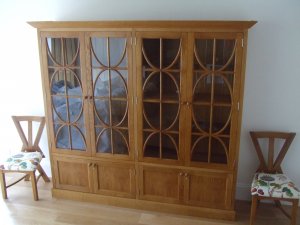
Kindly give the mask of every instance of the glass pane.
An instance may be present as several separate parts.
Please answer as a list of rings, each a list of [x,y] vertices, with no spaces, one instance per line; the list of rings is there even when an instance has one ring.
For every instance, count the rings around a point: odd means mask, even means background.
[[[97,144],[97,152],[104,153],[112,153],[111,142],[111,134],[110,129],[106,129],[100,133],[100,134]]]
[[[112,120],[112,125],[115,126],[122,122],[122,121],[124,117],[127,113],[127,101],[123,101],[113,100],[111,102]]]
[[[83,105],[82,99],[80,98],[70,98],[68,99],[69,107],[69,114],[70,122],[72,122],[72,123],[78,120],[79,116],[82,115]]]
[[[96,114],[102,122],[109,126],[110,123],[110,117],[109,102],[108,100],[96,99],[94,99],[95,105]]]
[[[111,93],[112,97],[125,98],[126,100],[127,96],[127,89],[126,80],[124,80],[123,76],[118,71],[112,70],[111,71]],[[127,74],[127,71],[126,72]]]
[[[128,150],[127,143],[128,145],[126,138],[120,131],[116,130],[112,130],[113,132],[113,142],[114,150],[114,154],[122,154],[129,155]]]
[[[150,133],[152,134],[144,132],[144,157],[160,158],[160,148],[159,139],[159,135],[157,132],[156,134]],[[146,139],[149,138],[148,140]],[[149,137],[150,135],[150,139]]]
[[[84,137],[83,136],[78,128],[74,126],[70,126],[71,133],[72,149],[73,150],[82,150],[86,149]]]
[[[62,42],[61,38],[47,38],[48,50],[48,63],[49,65],[58,64],[62,65],[63,64],[62,51]]]
[[[174,130],[174,128],[170,127],[174,122],[178,120],[178,115],[179,105],[177,104],[171,104],[163,103],[162,106],[162,129],[172,128],[170,129]]]
[[[79,42],[77,38],[64,38],[64,47],[65,57],[65,61],[67,65],[72,65],[77,66],[75,65],[80,65],[79,58]]]
[[[229,147],[229,139],[221,139],[219,140],[215,138],[212,138],[211,141],[211,162],[214,163],[219,163],[226,164],[227,162],[227,156],[226,152]]]
[[[109,97],[110,88],[109,81],[109,72],[108,70],[104,70],[102,73],[95,75],[94,73],[93,77],[96,76],[94,83],[94,96],[105,97]]]
[[[172,64],[176,65],[171,68],[180,68],[180,60],[176,59],[176,57],[180,51],[180,39],[163,39],[162,42],[162,56],[163,56],[162,60],[163,66],[161,67],[165,68],[171,65]],[[178,63],[175,63],[176,62]]]
[[[210,106],[193,105],[193,118],[195,125],[196,125],[199,127],[193,126],[193,131],[195,132],[203,130],[203,131],[208,132],[209,132],[210,126]]]
[[[194,69],[202,69],[206,68],[210,69],[212,68],[213,60],[213,47],[214,41],[211,39],[196,39],[195,42],[195,53],[198,57],[199,58],[195,57],[195,64]],[[199,65],[202,64],[202,66]],[[203,66],[204,68],[201,67]],[[199,59],[199,63],[198,61]]]
[[[175,141],[174,137],[173,137],[166,135],[162,134],[162,158],[165,159],[178,159],[177,150],[178,147],[176,143],[178,142],[178,135],[176,138],[177,140]]]
[[[179,99],[179,87],[180,83],[177,83],[176,79],[175,78],[172,74],[162,73],[162,99],[165,100],[173,100],[178,101]]]
[[[59,148],[66,149],[70,149],[71,147],[69,139],[69,130],[67,125],[60,127],[59,128],[56,133],[57,133],[56,142],[56,147]]]
[[[48,66],[52,66],[56,64],[65,65],[72,65],[76,66],[80,65],[79,56],[79,42],[77,38],[47,38],[48,50]]]
[[[216,48],[215,65],[215,69],[218,69],[222,67],[226,64],[229,63],[229,65],[225,68],[224,69],[228,71],[233,71],[234,69],[234,63],[235,61],[233,56],[230,61],[230,58],[234,52],[235,42],[235,40],[216,39]]]
[[[194,75],[194,86],[193,101],[196,102],[211,102],[211,98],[212,80],[212,76],[210,75],[206,75],[198,76],[196,72]]]
[[[144,116],[148,121],[149,125],[153,125],[151,126],[157,129],[160,129],[160,104],[158,103],[148,103],[144,102]]]
[[[108,62],[107,46],[107,42],[108,42],[107,38],[102,38],[92,37],[91,40],[91,48],[93,49],[92,66],[99,66],[101,65],[109,67]]]
[[[56,121],[59,119],[54,117],[56,116],[55,115],[59,117],[60,119],[61,120],[67,122],[68,120],[67,109],[66,104],[67,106],[66,98],[62,96],[52,96],[52,100],[53,108],[54,109],[56,113],[55,112],[53,120]]]
[[[224,103],[231,104],[232,97],[231,96],[230,90],[232,90],[233,80],[233,74],[228,74],[224,75],[218,74],[220,75],[215,75],[214,82],[214,102],[217,103]]]
[[[221,129],[225,129],[223,132],[223,133],[228,134],[230,134],[230,126],[226,126],[227,122],[229,125],[231,109],[230,107],[222,107],[214,106],[213,109],[212,128],[212,132],[215,132],[213,133],[220,131]]]
[[[160,39],[143,39],[143,49],[144,51],[143,56],[144,54],[143,60],[143,64],[142,64],[145,68],[149,68],[153,66],[156,68],[159,68],[160,66]]]
[[[193,136],[192,139],[192,143],[193,149],[192,147],[191,161],[204,162],[208,162],[208,157],[209,141],[208,137],[201,137]]]
[[[124,55],[126,46],[126,39],[124,38],[109,38],[110,56],[110,65],[114,67],[119,66],[122,60]],[[122,64],[125,65],[127,64],[126,60],[127,60],[125,56],[125,59]]]
[[[143,89],[144,99],[155,99],[159,100],[160,98],[160,73],[151,73],[151,75],[148,71],[146,74],[145,81]]]

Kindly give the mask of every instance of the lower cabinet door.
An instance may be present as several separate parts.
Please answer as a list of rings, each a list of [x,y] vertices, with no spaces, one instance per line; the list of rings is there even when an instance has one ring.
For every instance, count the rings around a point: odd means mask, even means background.
[[[54,187],[58,189],[62,189],[78,191],[83,192],[92,192],[92,188],[91,173],[90,165],[88,161],[84,159],[73,158],[69,157],[54,156],[53,161],[54,179],[55,179],[54,183]]]
[[[182,180],[182,173],[180,170],[173,168],[169,168],[152,166],[148,166],[140,165],[139,168],[139,199],[149,200],[170,203],[178,203],[182,202],[183,191]]]
[[[205,207],[225,209],[230,209],[232,205],[232,184],[233,180],[232,174],[225,173],[219,172],[193,171],[189,171],[184,174],[184,197],[186,204]]]
[[[121,197],[136,198],[136,193],[135,168],[134,163],[125,163],[101,161],[93,163],[94,185],[94,191],[100,194],[114,196]]]

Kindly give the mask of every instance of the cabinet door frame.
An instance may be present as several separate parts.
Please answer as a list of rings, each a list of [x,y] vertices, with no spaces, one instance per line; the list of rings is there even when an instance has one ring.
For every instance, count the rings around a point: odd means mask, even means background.
[[[40,32],[41,54],[41,65],[43,74],[42,79],[44,95],[44,101],[47,117],[46,115],[47,120],[46,121],[48,133],[49,141],[49,148],[51,152],[56,153],[71,155],[87,156],[91,155],[91,149],[89,129],[88,108],[87,103],[84,99],[84,97],[87,93],[87,89],[85,68],[86,64],[85,65],[84,42],[84,32],[64,32],[55,31],[51,32]],[[47,37],[52,38],[78,38],[79,42],[79,50],[81,79],[82,91],[82,100],[83,108],[82,114],[84,118],[85,140],[86,147],[84,151],[80,150],[65,149],[56,147],[55,139],[55,134],[53,126],[54,123],[53,118],[52,106],[51,89],[48,70],[47,48]]]
[[[232,195],[234,194],[233,189],[233,174],[219,171],[220,172],[207,171],[189,170],[188,169],[183,177],[184,181],[183,180],[184,186],[184,203],[188,205],[213,208],[226,209],[233,209],[234,202],[233,201]],[[190,198],[191,194],[192,196],[191,189],[191,181],[192,177],[200,177],[207,178],[212,182],[217,182],[221,180],[225,180],[225,188],[220,191],[224,191],[224,198],[219,200],[221,201],[219,202],[206,202],[200,201]],[[204,182],[203,185],[205,186],[208,182]],[[207,187],[206,190],[204,191],[207,191]],[[196,186],[199,187],[199,185]],[[199,192],[199,190],[196,191]]]
[[[135,155],[134,153],[135,149],[134,144],[134,108],[133,110],[134,105],[133,96],[134,96],[133,85],[133,81],[132,50],[132,33],[129,31],[97,31],[93,32],[85,32],[85,38],[86,64],[86,72],[88,79],[87,83],[88,83],[89,90],[88,94],[89,98],[89,108],[91,139],[92,155],[97,157],[106,158],[125,160],[133,160]],[[99,37],[122,38],[126,39],[127,65],[128,78],[127,87],[127,102],[128,130],[128,147],[129,153],[128,155],[116,154],[98,153],[97,150],[95,129],[94,124],[95,124],[94,105],[94,101],[91,99],[94,99],[93,88],[93,83],[91,59],[90,51],[91,47],[90,38],[93,37]]]
[[[187,63],[185,59],[187,55],[187,33],[183,32],[146,31],[136,31],[135,34],[135,56],[136,68],[135,76],[136,85],[135,83],[136,91],[136,109],[135,107],[136,115],[136,147],[138,155],[138,161],[142,162],[146,162],[162,164],[175,165],[183,165],[185,156],[184,150],[185,146],[185,142],[183,133],[185,129],[185,110],[184,103],[186,100],[185,90],[186,84],[186,67]],[[143,156],[143,122],[144,118],[143,113],[143,84],[142,75],[143,71],[142,66],[142,42],[143,38],[152,38],[157,39],[161,38],[170,39],[181,39],[181,59],[180,61],[181,65],[180,82],[179,87],[181,92],[180,93],[178,101],[178,120],[179,125],[178,132],[178,158],[177,160],[146,157]]]
[[[186,93],[187,99],[192,105],[193,95],[193,75],[194,53],[195,39],[198,37],[210,39],[236,39],[236,50],[235,54],[236,62],[234,72],[235,74],[233,84],[232,97],[233,95],[231,110],[231,116],[229,140],[229,150],[227,164],[216,163],[206,162],[191,162],[191,149],[192,145],[191,141],[192,135],[192,107],[187,109],[186,118],[186,124],[185,141],[186,150],[185,154],[186,160],[186,165],[196,167],[218,169],[229,170],[233,170],[237,163],[238,151],[239,146],[237,146],[238,141],[240,133],[239,128],[240,119],[242,111],[240,102],[242,101],[242,97],[244,76],[242,69],[243,69],[243,54],[244,48],[242,45],[244,34],[240,32],[229,32],[224,33],[220,32],[194,32],[188,34],[188,41],[189,45],[188,56],[188,60],[189,62],[187,72],[188,75]]]
[[[93,192],[97,194],[107,195],[116,197],[135,198],[136,196],[136,179],[135,164],[133,163],[125,162],[119,163],[121,162],[101,161],[93,161],[92,166],[93,174]],[[99,167],[106,167],[110,169],[116,169],[127,170],[129,173],[129,177],[128,177],[130,185],[129,189],[131,190],[128,192],[124,192],[113,190],[105,189],[105,190],[100,188],[101,184],[100,183],[99,177],[100,170],[99,172]]]
[[[87,192],[92,193],[93,191],[93,185],[94,181],[93,180],[93,176],[92,165],[89,160],[81,158],[63,157],[65,156],[57,155],[53,155],[52,158],[52,170],[54,173],[54,188],[59,189],[73,190],[74,191]],[[88,186],[84,187],[62,184],[60,180],[60,169],[59,162],[63,162],[72,163],[74,166],[77,162],[77,164],[81,164],[86,165],[87,173],[85,175],[88,180]],[[78,174],[74,174],[74,176],[78,177]]]
[[[184,174],[181,169],[169,167],[153,166],[144,165],[140,164],[138,167],[138,198],[144,200],[155,201],[169,203],[181,204],[184,200],[184,194],[183,196],[184,191],[183,174]],[[172,198],[170,197],[161,196],[155,195],[150,195],[146,193],[144,191],[146,187],[144,171],[153,172],[158,174],[162,173],[161,174],[165,173],[174,174],[174,177],[177,177],[177,196]],[[167,190],[167,187],[163,187],[166,188]]]

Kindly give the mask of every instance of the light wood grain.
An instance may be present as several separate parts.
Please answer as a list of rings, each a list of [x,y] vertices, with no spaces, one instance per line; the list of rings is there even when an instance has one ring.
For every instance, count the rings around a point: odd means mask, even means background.
[[[211,219],[207,219],[163,213],[159,213],[142,210],[123,208],[91,203],[80,202],[67,200],[57,199],[51,197],[51,183],[38,182],[39,196],[41,200],[33,202],[30,182],[21,182],[20,184],[8,190],[10,198],[7,200],[0,200],[1,224],[10,225],[30,225],[34,224],[53,225],[87,224],[91,225],[95,224],[116,225],[206,225],[240,225],[249,224],[250,202],[237,201],[236,205],[237,217],[237,221],[227,221]],[[264,224],[281,225],[288,224],[289,220],[281,213],[278,214],[278,209],[269,204],[261,203],[256,218],[256,225],[266,225]],[[298,222],[300,218],[299,207],[298,209]],[[291,208],[286,206],[289,210]]]

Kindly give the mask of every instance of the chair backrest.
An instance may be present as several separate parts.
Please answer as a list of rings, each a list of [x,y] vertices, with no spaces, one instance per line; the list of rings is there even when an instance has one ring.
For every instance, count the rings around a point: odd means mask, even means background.
[[[253,143],[260,162],[260,165],[256,172],[277,173],[282,173],[281,164],[296,134],[297,133],[289,132],[284,132],[262,131],[256,132],[251,130],[250,135]],[[265,149],[267,152],[267,161],[265,160],[263,152],[262,145],[259,141],[261,139],[265,139],[267,142],[267,151],[265,147]],[[276,158],[274,157],[276,140],[280,140],[284,142],[283,143],[278,153]]]
[[[12,116],[12,118],[16,127],[23,144],[21,151],[26,152],[32,152],[37,151],[41,153],[43,157],[45,157],[40,147],[39,148],[39,144],[43,130],[45,126],[45,117],[41,116]],[[33,137],[33,122],[36,122],[38,125],[38,129],[36,133],[35,137]],[[27,127],[28,131],[27,132],[27,136],[25,135],[21,122],[27,122]]]

